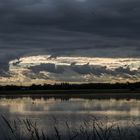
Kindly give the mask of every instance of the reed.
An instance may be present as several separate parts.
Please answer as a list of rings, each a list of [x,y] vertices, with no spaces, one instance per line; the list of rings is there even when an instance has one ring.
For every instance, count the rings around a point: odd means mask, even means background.
[[[7,128],[7,133],[11,133],[4,139],[9,140],[127,140],[139,140],[140,138],[139,129],[140,131],[140,125],[136,124],[133,122],[131,123],[131,127],[129,126],[126,128],[122,128],[119,124],[115,123],[110,124],[106,123],[106,124],[101,121],[96,119],[97,118],[91,118],[90,122],[89,124],[89,120],[83,120],[83,123],[75,129],[74,129],[70,126],[68,121],[64,122],[64,125],[62,129],[55,124],[54,123],[53,130],[52,135],[51,135],[45,131],[38,127],[38,126],[37,122],[31,121],[33,120],[27,119],[19,120],[19,119],[11,121],[6,118],[5,116],[1,116],[2,119],[4,123]],[[56,121],[56,119],[58,124],[60,122],[55,118],[55,122]],[[64,134],[63,132],[63,128],[66,132]]]

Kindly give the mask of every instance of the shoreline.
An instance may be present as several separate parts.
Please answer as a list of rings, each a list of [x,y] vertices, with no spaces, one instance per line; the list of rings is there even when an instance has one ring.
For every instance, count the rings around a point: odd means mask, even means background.
[[[75,98],[92,99],[140,99],[140,90],[136,89],[138,90],[121,89],[108,89],[96,90],[86,89],[84,90],[14,90],[10,91],[6,90],[4,91],[0,91],[0,98],[20,98],[24,97],[39,98],[45,98],[66,99]]]

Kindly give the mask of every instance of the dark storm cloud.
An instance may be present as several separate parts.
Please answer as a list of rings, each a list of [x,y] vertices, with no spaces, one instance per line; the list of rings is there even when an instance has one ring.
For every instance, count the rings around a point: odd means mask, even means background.
[[[139,11],[140,1],[138,0],[119,0],[115,1],[109,0],[83,0],[85,1],[76,0],[70,1],[72,0],[24,0],[26,1],[18,0],[0,0],[0,7],[1,23],[9,25],[9,21],[12,24],[9,26],[20,25],[29,26],[38,25],[45,26],[44,28],[51,26],[55,26],[66,30],[81,31],[89,32],[104,35],[112,36],[135,37],[139,37],[140,33],[140,29],[139,25],[140,21],[140,9]]]
[[[8,69],[8,62],[13,59],[19,58],[19,57],[27,55],[28,56],[33,55],[44,54],[48,53],[56,56],[59,55],[93,56],[102,57],[139,57],[140,45],[139,36],[140,38],[140,0],[119,0],[115,1],[111,0],[0,0],[0,61],[1,71],[5,70],[6,72]]]
[[[46,71],[52,73],[57,73],[60,74],[58,73],[62,74],[64,71],[64,67],[62,66],[57,66],[54,64],[49,63],[47,64],[42,64],[38,66],[33,66],[31,69],[33,73],[39,73],[41,71]]]
[[[2,67],[0,70],[0,75],[6,77],[10,76],[9,72],[8,74],[9,68],[9,66],[8,65],[4,63],[5,64],[1,63],[0,64]]]

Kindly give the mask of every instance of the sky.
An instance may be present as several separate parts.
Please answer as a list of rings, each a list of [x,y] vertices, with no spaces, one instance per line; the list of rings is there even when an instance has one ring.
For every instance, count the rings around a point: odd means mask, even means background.
[[[140,0],[60,0],[0,0],[0,85],[11,84],[29,85],[34,83],[36,84],[69,82],[72,83],[103,83],[107,82],[111,83],[120,82],[135,82],[140,81],[140,37]]]

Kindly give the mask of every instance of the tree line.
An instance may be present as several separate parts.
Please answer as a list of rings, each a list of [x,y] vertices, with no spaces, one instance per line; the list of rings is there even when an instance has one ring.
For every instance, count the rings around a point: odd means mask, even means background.
[[[55,84],[51,85],[51,84],[38,85],[34,84],[30,86],[22,86],[10,85],[0,86],[0,90],[70,90],[91,89],[99,90],[102,89],[128,89],[133,90],[140,89],[140,82],[132,83],[128,83],[129,82],[125,83],[113,83],[115,84],[107,83],[95,83],[79,84],[75,84],[65,83]]]

